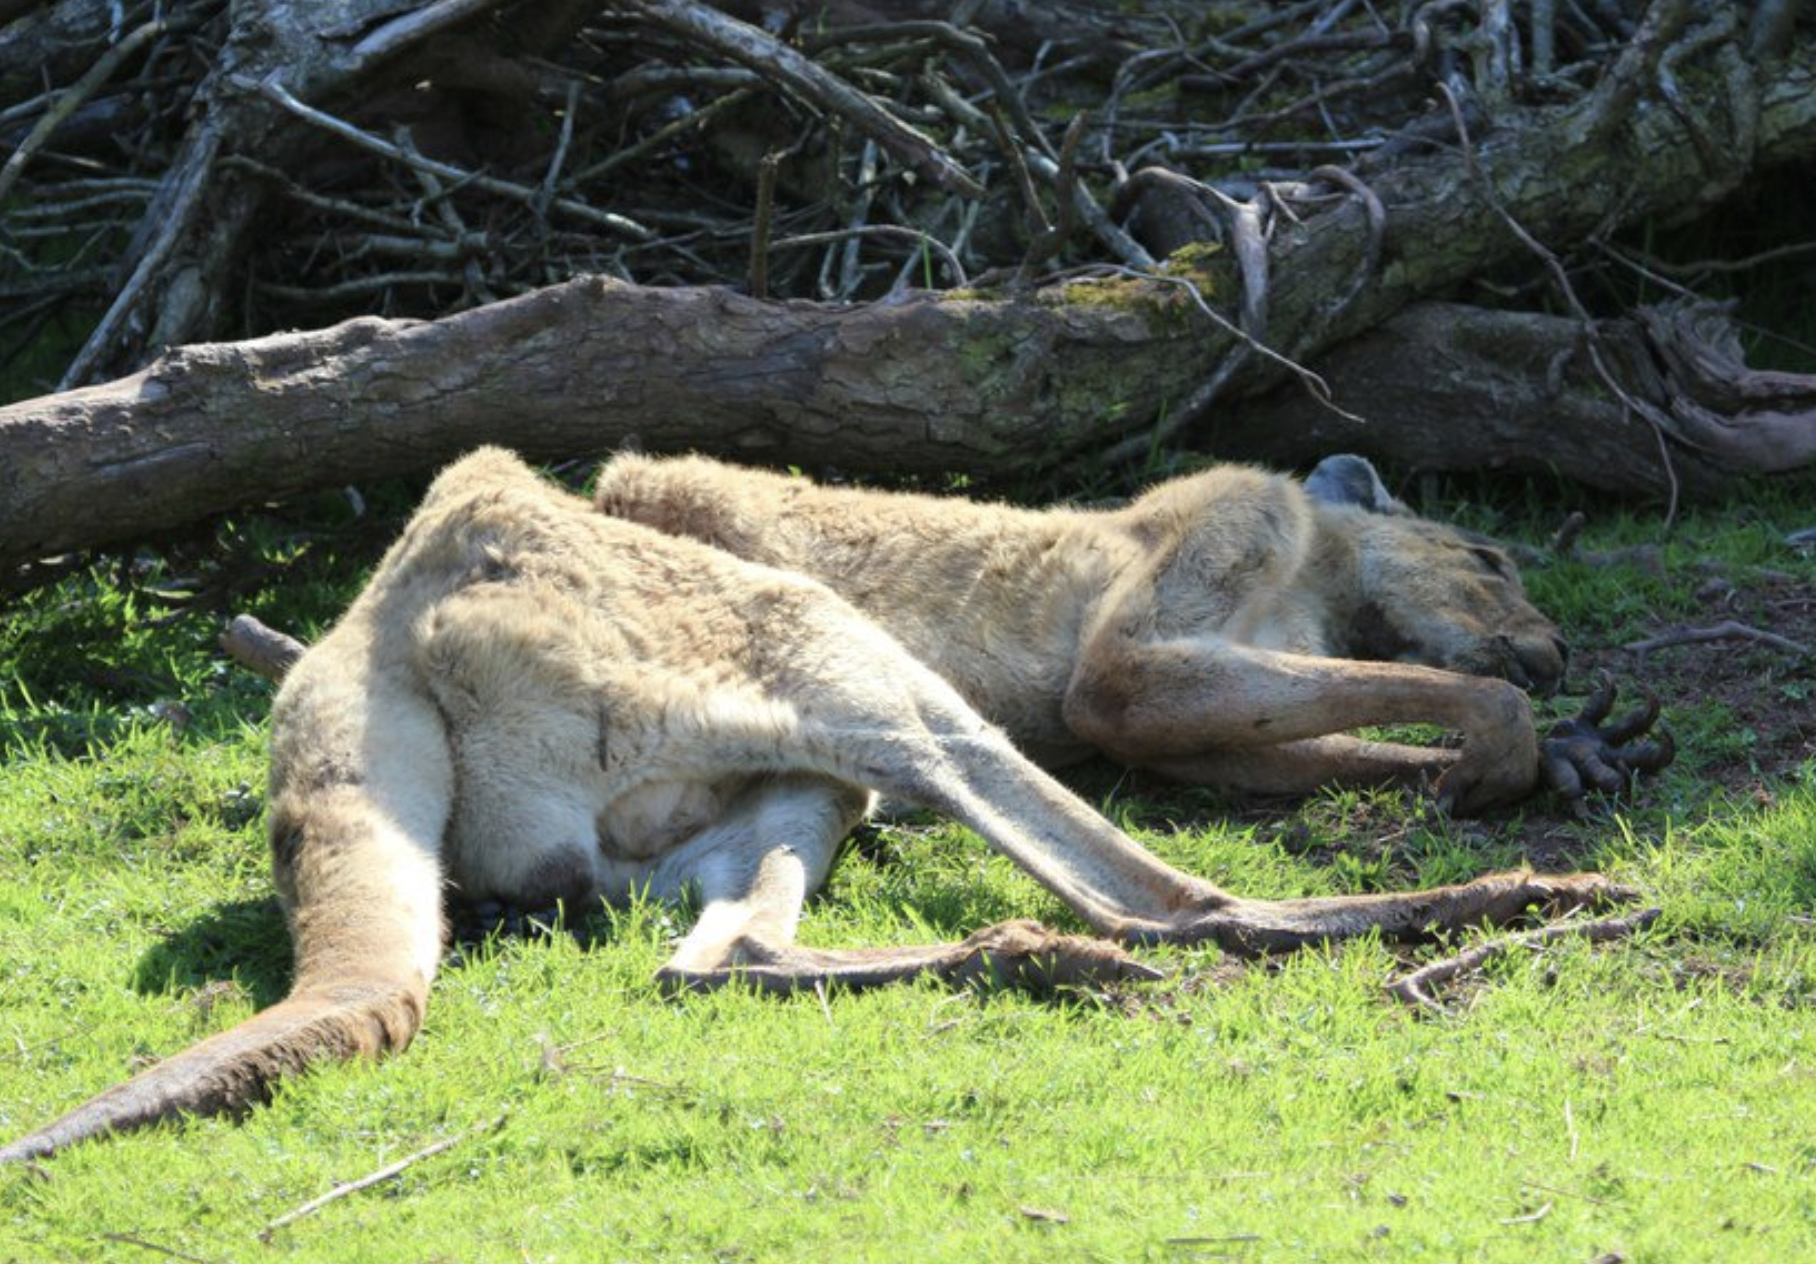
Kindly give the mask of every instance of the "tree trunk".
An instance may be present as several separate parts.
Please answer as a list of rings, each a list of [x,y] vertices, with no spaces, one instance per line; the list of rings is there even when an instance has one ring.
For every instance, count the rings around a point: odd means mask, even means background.
[[[1720,308],[1683,304],[1642,310],[1630,318],[1597,324],[1594,340],[1608,377],[1593,368],[1589,330],[1579,320],[1532,313],[1510,313],[1435,301],[1413,305],[1318,360],[1314,366],[1344,406],[1368,419],[1365,425],[1308,405],[1297,388],[1279,389],[1216,417],[1205,429],[1211,451],[1263,461],[1300,463],[1312,453],[1347,450],[1427,471],[1513,470],[1553,472],[1593,487],[1652,498],[1713,494],[1743,476],[1785,471],[1816,461],[1816,376],[1752,371],[1743,363],[1735,328]]]
[[[160,532],[232,506],[352,481],[430,469],[479,443],[504,443],[535,459],[602,454],[626,443],[859,471],[1015,473],[1140,431],[1167,391],[1190,385],[1177,368],[1204,355],[1178,291],[1155,282],[1128,283],[1110,304],[1046,296],[999,303],[923,296],[905,303],[851,307],[758,301],[717,289],[650,289],[592,278],[427,324],[362,319],[323,331],[177,350],[130,379],[0,409],[0,569],[59,552]],[[1213,449],[1222,455],[1298,463],[1334,450],[1363,450],[1427,469],[1548,468],[1592,485],[1630,492],[1710,491],[1739,473],[1787,468],[1816,457],[1816,378],[1750,373],[1708,313],[1664,313],[1602,333],[1624,390],[1662,410],[1665,429],[1623,414],[1583,362],[1583,327],[1573,321],[1418,303],[1322,364],[1340,397],[1391,423],[1358,425],[1309,404],[1298,391],[1232,409],[1213,426]],[[1114,401],[1131,405],[1118,423]]]
[[[1137,310],[1035,301],[981,302],[922,297],[888,306],[764,303],[723,290],[643,288],[598,278],[580,280],[434,322],[352,321],[326,330],[177,349],[128,379],[0,408],[0,566],[163,530],[233,506],[357,480],[427,470],[482,442],[506,443],[532,459],[603,453],[624,442],[863,470],[1007,470],[1027,463],[1029,453],[1063,454],[1104,433],[1107,400],[1136,399],[1135,423],[1152,408],[1166,361],[1196,354],[1188,326]]]

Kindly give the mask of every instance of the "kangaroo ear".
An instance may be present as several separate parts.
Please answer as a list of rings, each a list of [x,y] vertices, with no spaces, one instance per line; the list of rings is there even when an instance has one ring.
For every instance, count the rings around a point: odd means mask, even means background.
[[[1389,514],[1405,514],[1407,509],[1389,493],[1372,464],[1360,455],[1339,454],[1324,458],[1304,480],[1305,491],[1314,499],[1330,505],[1353,505],[1374,513]]]

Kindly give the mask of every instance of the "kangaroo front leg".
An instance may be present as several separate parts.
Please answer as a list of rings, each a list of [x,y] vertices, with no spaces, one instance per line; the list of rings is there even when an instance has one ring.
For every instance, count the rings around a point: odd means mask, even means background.
[[[988,978],[998,983],[1046,986],[1123,977],[1159,977],[1157,973],[1106,941],[1058,934],[1028,921],[991,926],[957,943],[865,949],[821,949],[796,944],[795,933],[804,899],[824,881],[843,836],[861,813],[866,796],[846,786],[816,778],[784,778],[759,784],[724,817],[664,861],[655,878],[659,886],[690,879],[704,904],[698,921],[657,974],[661,984],[679,989],[703,989],[741,980],[767,991],[786,992],[830,983],[866,988],[928,975],[959,982]]]
[[[1415,767],[1391,755],[1374,763],[1401,778],[1437,770],[1439,800],[1446,808],[1470,812],[1530,792],[1538,778],[1538,749],[1529,701],[1519,689],[1507,682],[1409,665],[1320,658],[1197,639],[1156,642],[1101,636],[1085,650],[1064,704],[1068,726],[1082,738],[1131,766],[1183,770],[1199,755],[1214,755],[1239,768],[1248,756],[1265,769],[1269,748],[1371,725],[1418,722],[1439,724],[1463,734],[1463,747],[1452,755],[1434,754]],[[1301,778],[1311,775],[1317,746],[1295,752]],[[1338,780],[1346,767],[1344,757],[1330,760],[1327,779]],[[1326,748],[1333,755],[1354,754],[1342,748]]]
[[[1169,780],[1194,785],[1212,785],[1256,794],[1304,796],[1328,785],[1364,786],[1421,785],[1437,781],[1459,756],[1455,749],[1370,741],[1340,733],[1263,747],[1203,752],[1183,757],[1150,759],[1140,766]]]

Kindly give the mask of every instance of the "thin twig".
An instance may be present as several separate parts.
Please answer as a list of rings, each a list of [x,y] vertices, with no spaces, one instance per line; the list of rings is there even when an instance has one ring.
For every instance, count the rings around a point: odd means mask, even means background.
[[[793,235],[771,242],[771,249],[795,248],[826,244],[854,238],[873,238],[907,241],[936,254],[952,275],[957,286],[968,285],[967,275],[954,251],[936,238],[922,231],[897,225],[876,224],[859,227]]]
[[[1277,364],[1300,380],[1315,399],[1344,419],[1357,424],[1365,424],[1364,420],[1336,405],[1327,382],[1315,371],[1266,345],[1229,320],[1208,303],[1196,284],[1187,277],[1146,271],[1104,263],[1086,270],[1086,275],[1109,273],[1184,288],[1200,311],[1223,330],[1256,354]]]
[[[590,183],[618,168],[660,150],[685,133],[700,131],[721,114],[733,112],[743,106],[758,94],[752,89],[740,88],[687,113],[663,126],[637,142],[616,150],[564,181],[564,187],[571,189]]]
[[[1008,123],[1000,106],[993,106],[988,115],[989,123],[1009,166],[1025,209],[1030,256],[1035,245],[1049,234],[1051,227],[1040,201],[1026,157]],[[1024,278],[1030,274],[1029,260],[1025,258],[1018,276]]]
[[[380,26],[359,40],[352,51],[357,73],[362,73],[383,60],[452,26],[470,19],[499,4],[501,0],[434,0],[434,2],[408,12]]]
[[[110,1232],[102,1235],[103,1240],[133,1246],[175,1259],[186,1261],[190,1264],[210,1264],[204,1257],[195,1256],[131,1234],[118,1232]]]
[[[0,203],[4,203],[29,161],[63,122],[98,91],[126,60],[146,44],[171,29],[171,21],[159,18],[139,26],[101,55],[81,78],[58,95],[0,169]]]
[[[759,161],[748,268],[748,285],[751,296],[760,300],[768,298],[768,261],[776,181],[782,154],[778,151],[767,154]]]
[[[1389,984],[1386,989],[1394,998],[1411,1007],[1441,1011],[1442,1007],[1431,993],[1432,986],[1445,983],[1517,948],[1535,949],[1564,938],[1581,937],[1594,944],[1629,937],[1653,923],[1662,910],[1651,908],[1633,914],[1588,921],[1565,921],[1519,934],[1487,941],[1452,956],[1431,962]]]
[[[1502,203],[1488,175],[1480,166],[1461,105],[1447,83],[1438,83],[1438,90],[1447,104],[1457,131],[1466,169],[1477,182],[1491,210],[1544,265],[1558,291],[1583,327],[1586,351],[1595,374],[1624,407],[1652,427],[1660,452],[1661,464],[1670,487],[1664,525],[1668,528],[1675,520],[1680,491],[1676,470],[1667,442],[1668,420],[1658,408],[1630,393],[1613,372],[1602,353],[1602,341],[1597,324],[1577,294],[1561,261],[1554,252],[1536,239]]]
[[[1325,164],[1313,170],[1310,177],[1336,183],[1361,202],[1366,216],[1368,233],[1362,256],[1348,286],[1334,301],[1320,308],[1318,316],[1299,341],[1295,354],[1321,340],[1347,312],[1378,273],[1385,237],[1387,215],[1384,203],[1369,184],[1349,170]]]
[[[1021,94],[1015,91],[1007,73],[983,38],[962,29],[953,22],[911,20],[877,25],[840,26],[823,37],[808,36],[805,42],[810,49],[825,47],[848,47],[857,43],[875,40],[923,39],[945,46],[970,64],[989,86],[990,92],[1007,112],[1026,142],[1050,158],[1057,156],[1030,112]]]
[[[1808,656],[1815,652],[1811,647],[1778,634],[1733,620],[1715,625],[1697,628],[1680,627],[1647,639],[1626,644],[1623,649],[1642,654],[1661,648],[1726,640],[1750,640],[1801,657]]]
[[[205,127],[187,143],[171,166],[146,212],[146,221],[159,224],[156,237],[141,255],[130,277],[65,370],[58,389],[67,391],[82,383],[131,319],[138,300],[176,249],[191,215],[196,212],[222,149],[224,136],[218,127]]]
[[[706,48],[772,78],[812,104],[841,115],[896,158],[942,188],[968,198],[981,198],[986,190],[930,138],[889,113],[868,96],[761,29],[687,0],[627,0],[624,8],[701,47]]]
[[[1082,182],[1074,182],[1072,190],[1072,200],[1075,211],[1091,228],[1097,239],[1129,268],[1150,269],[1158,266],[1152,255],[1127,232],[1115,223]],[[1059,173],[1058,163],[1040,154],[1031,154],[1027,156],[1030,169],[1057,185]]]
[[[1506,1226],[1539,1222],[1545,1219],[1551,1213],[1554,1203],[1547,1202],[1534,1211],[1520,1216],[1501,1219],[1499,1223]]]
[[[860,151],[856,182],[856,194],[844,227],[849,231],[869,226],[869,217],[876,198],[879,152],[877,143],[867,139]],[[861,256],[861,237],[854,235],[846,240],[841,263],[838,298],[854,299],[862,283]]]
[[[257,91],[296,116],[363,149],[412,168],[514,200],[534,208],[541,198],[537,189],[460,168],[404,149],[302,102],[285,89],[275,74],[255,83],[235,81],[247,89]],[[624,216],[603,211],[571,198],[554,198],[551,207],[645,242],[657,236],[650,229]]]
[[[534,208],[538,218],[545,218],[549,207],[557,195],[560,177],[572,139],[580,100],[580,84],[578,80],[568,82],[561,126],[556,147],[544,176]]]
[[[500,1115],[491,1121],[435,1143],[359,1179],[336,1186],[320,1196],[269,1222],[259,1236],[261,1241],[269,1242],[276,1231],[317,1212],[334,1202],[396,1176],[410,1167],[475,1137],[499,1130],[507,1121],[509,1115]]]

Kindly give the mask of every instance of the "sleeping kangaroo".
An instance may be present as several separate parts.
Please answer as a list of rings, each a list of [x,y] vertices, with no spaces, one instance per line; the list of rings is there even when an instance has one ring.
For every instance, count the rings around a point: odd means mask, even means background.
[[[1038,981],[1153,975],[1118,944],[1209,941],[1246,954],[1377,932],[1397,939],[1625,897],[1599,875],[1504,874],[1419,893],[1266,901],[1241,898],[1165,865],[1095,814],[1023,756],[935,673],[819,582],[600,514],[503,451],[486,449],[448,468],[341,621],[290,668],[273,707],[269,821],[276,888],[295,944],[295,978],[287,998],[0,1150],[0,1161],[29,1160],[85,1138],[184,1114],[229,1111],[261,1098],[267,1083],[319,1059],[374,1055],[406,1045],[419,1028],[443,946],[443,891],[530,908],[696,889],[702,912],[660,973],[670,987],[706,987],[737,979],[775,991],[819,984],[875,985],[922,974]],[[926,805],[963,821],[1071,907],[1096,937],[1057,934],[1025,921],[986,928],[959,943],[900,948],[816,949],[793,942],[803,899],[823,882],[842,838],[867,808],[872,789]]]
[[[1326,783],[1435,783],[1443,807],[1468,813],[1527,794],[1546,776],[1569,796],[1581,796],[1584,781],[1612,791],[1634,770],[1656,770],[1671,761],[1670,739],[1627,746],[1656,719],[1656,705],[1598,731],[1613,696],[1607,691],[1541,744],[1524,689],[1551,691],[1564,675],[1566,650],[1555,626],[1526,600],[1515,566],[1493,544],[1416,516],[1391,497],[1362,457],[1330,457],[1303,483],[1247,467],[1221,466],[1161,484],[1117,511],[1027,510],[950,498],[838,488],[704,459],[620,455],[600,470],[594,502],[605,513],[704,541],[740,557],[818,578],[882,626],[1042,765],[1057,767],[1095,753],[1180,780],[1269,793],[1304,793]],[[1462,733],[1460,750],[1363,741],[1345,732],[1363,725],[1433,723]]]

